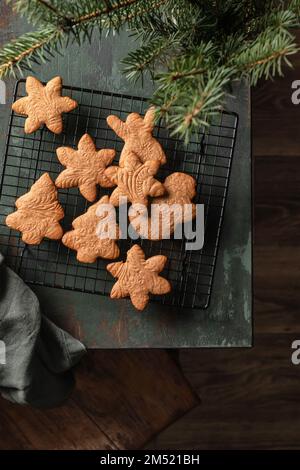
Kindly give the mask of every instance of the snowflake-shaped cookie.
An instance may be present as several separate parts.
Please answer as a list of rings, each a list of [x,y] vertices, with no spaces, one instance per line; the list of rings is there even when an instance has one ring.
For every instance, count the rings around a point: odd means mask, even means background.
[[[114,183],[106,176],[105,169],[110,165],[113,160],[115,155],[115,151],[111,149],[105,149],[97,150],[92,138],[86,133],[80,140],[78,144],[78,150],[68,147],[61,147],[57,149],[57,156],[61,164],[68,168],[61,172],[55,181],[56,187],[63,188],[78,187],[81,193],[88,201],[92,202],[96,199],[97,193],[97,185],[106,188],[114,187]]]
[[[149,294],[167,294],[172,289],[169,281],[159,275],[166,263],[168,257],[161,255],[154,256],[146,260],[145,255],[141,247],[134,245],[127,253],[127,257],[126,262],[119,262],[111,263],[107,266],[107,270],[118,280],[114,285],[110,294],[111,298],[123,298],[129,296],[134,306],[139,310],[143,310],[149,302]]]
[[[62,81],[61,77],[56,77],[49,81],[45,86],[37,79],[33,77],[28,77],[26,81],[26,91],[28,96],[18,99],[12,106],[13,111],[22,115],[28,116],[25,123],[25,133],[29,134],[37,130],[41,125],[45,124],[49,130],[56,134],[60,134],[63,129],[62,113],[66,113],[75,109],[78,105],[76,101],[66,96],[61,96],[62,88]]]

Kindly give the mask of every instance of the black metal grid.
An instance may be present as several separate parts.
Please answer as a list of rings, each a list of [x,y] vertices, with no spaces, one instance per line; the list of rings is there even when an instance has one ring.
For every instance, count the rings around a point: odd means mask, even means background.
[[[73,98],[79,103],[79,107],[71,113],[64,115],[64,132],[60,135],[55,135],[43,128],[33,134],[27,135],[23,132],[25,118],[12,113],[10,119],[3,175],[1,185],[0,218],[0,240],[1,250],[6,257],[7,264],[29,283],[106,295],[110,293],[114,280],[106,270],[106,261],[100,260],[93,264],[81,264],[76,259],[76,253],[57,242],[45,239],[39,246],[28,246],[23,243],[18,232],[9,229],[5,224],[5,217],[15,209],[15,200],[28,191],[34,182],[45,172],[49,172],[54,180],[63,168],[58,161],[55,151],[57,147],[64,145],[76,147],[81,136],[87,132],[94,138],[98,148],[116,148],[118,158],[123,143],[106,124],[106,116],[114,113],[124,119],[132,111],[144,114],[148,102],[142,98],[73,87],[63,86],[64,93]],[[165,254],[169,259],[163,275],[169,279],[173,286],[172,294],[154,299],[168,305],[197,308],[205,308],[209,305],[229,180],[238,121],[236,113],[222,112],[216,118],[214,123],[205,134],[196,134],[186,148],[178,138],[172,138],[162,124],[157,127],[154,134],[162,144],[169,161],[160,170],[158,178],[162,180],[171,172],[180,171],[190,174],[197,180],[197,195],[195,202],[205,204],[205,241],[203,249],[199,251],[185,251],[185,240],[168,240],[158,241],[138,240],[148,257],[157,254]],[[65,217],[62,224],[65,231],[70,230],[72,221],[76,217],[86,211],[88,204],[76,188],[59,191],[59,199],[65,211]],[[14,100],[25,95],[25,80],[19,80],[16,85]],[[133,241],[129,240],[119,240],[122,260]],[[101,189],[101,195],[109,192]]]

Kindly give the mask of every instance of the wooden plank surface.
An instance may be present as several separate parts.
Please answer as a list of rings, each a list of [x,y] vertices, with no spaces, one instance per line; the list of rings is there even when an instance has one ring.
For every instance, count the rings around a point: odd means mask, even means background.
[[[10,403],[0,398],[0,449],[138,449],[168,425],[199,404],[199,400],[190,387],[174,360],[166,351],[156,351],[89,351],[77,369],[77,386],[70,399],[61,407],[50,410],[38,410]]]
[[[47,449],[66,450],[87,449],[85,450],[108,449],[115,449],[116,447],[109,439],[99,428],[71,398],[68,403],[61,407],[52,410],[44,411],[39,410],[12,404],[0,398],[0,450],[15,450],[26,449],[43,450]]]
[[[290,363],[291,343],[295,338],[295,333],[261,334],[255,335],[255,346],[251,350],[187,351],[181,354],[181,361],[185,372],[201,396],[202,406],[192,411],[161,434],[148,445],[150,449],[262,449],[299,448],[300,424],[299,391],[299,369]]]
[[[118,448],[137,449],[143,446],[145,441],[156,435],[158,431],[166,427],[198,404],[199,400],[193,392],[175,363],[165,351],[140,351],[97,351],[89,352],[89,359],[81,364],[74,400]],[[99,387],[94,387],[96,378]]]

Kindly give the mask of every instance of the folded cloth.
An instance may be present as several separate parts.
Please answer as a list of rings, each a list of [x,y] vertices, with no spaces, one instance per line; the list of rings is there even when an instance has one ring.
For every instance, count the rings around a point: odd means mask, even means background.
[[[2,255],[0,254],[0,362],[0,394],[10,401],[22,404],[28,404],[38,407],[54,407],[62,403],[70,394],[74,385],[74,378],[70,369],[77,363],[85,352],[85,348],[83,344],[66,332],[59,328],[48,319],[41,314],[40,307],[37,297],[21,279],[4,264]]]

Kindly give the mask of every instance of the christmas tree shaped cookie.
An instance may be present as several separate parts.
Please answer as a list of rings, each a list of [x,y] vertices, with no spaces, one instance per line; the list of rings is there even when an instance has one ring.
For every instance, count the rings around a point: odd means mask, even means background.
[[[112,263],[107,266],[107,270],[118,280],[114,285],[110,294],[111,298],[123,298],[129,296],[134,306],[139,310],[143,310],[147,305],[149,301],[149,294],[165,294],[171,291],[171,286],[169,281],[159,275],[165,265],[167,260],[166,256],[160,255],[154,256],[146,260],[145,255],[141,247],[134,245],[127,253],[127,257],[126,262],[118,262]]]
[[[56,188],[48,173],[45,173],[33,184],[29,192],[17,199],[15,203],[17,211],[7,216],[6,221],[7,226],[18,231],[22,232],[22,240],[28,244],[39,244],[44,237],[55,240],[59,240],[64,234],[59,222],[64,216],[64,211],[58,201]]]
[[[105,170],[105,174],[117,187],[112,193],[110,197],[110,201],[114,206],[118,206],[120,202],[120,198],[126,198],[132,203],[147,204],[148,196],[159,196],[165,193],[165,187],[157,180],[153,177],[157,172],[160,163],[154,160],[149,160],[144,163],[140,162],[140,161],[135,154],[131,152],[127,157],[124,163],[124,167],[111,166]]]
[[[166,163],[166,156],[159,142],[154,138],[152,134],[154,127],[154,118],[155,114],[153,106],[145,114],[144,118],[137,113],[130,113],[125,122],[116,116],[112,115],[108,116],[107,121],[108,124],[114,131],[125,143],[120,156],[119,166],[123,167],[128,156],[133,152],[134,152],[143,163],[147,161],[153,160],[162,164]]]
[[[61,77],[56,77],[49,81],[45,86],[37,79],[33,77],[28,77],[26,81],[26,91],[28,96],[19,99],[12,105],[12,109],[17,113],[23,115],[28,116],[25,123],[25,133],[29,134],[37,130],[41,125],[45,124],[49,130],[56,134],[60,134],[63,129],[62,113],[66,113],[75,109],[78,105],[76,101],[66,96],[61,96],[62,90],[62,81]]]
[[[107,149],[97,150],[92,138],[86,133],[80,140],[78,144],[78,151],[68,147],[61,147],[57,149],[57,156],[62,165],[66,166],[66,170],[62,171],[55,181],[56,187],[63,188],[78,187],[81,193],[87,200],[91,202],[95,201],[97,194],[97,185],[106,188],[114,187],[114,183],[107,177],[104,170],[110,165],[113,160],[115,155],[115,151],[111,149]]]
[[[94,204],[82,215],[78,217],[72,222],[73,230],[65,233],[62,239],[63,244],[69,248],[77,251],[77,260],[84,263],[91,263],[95,262],[97,258],[114,259],[119,256],[119,249],[116,241],[119,237],[119,228],[115,220],[115,209],[109,202],[109,196],[103,196],[98,202]]]

